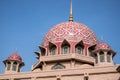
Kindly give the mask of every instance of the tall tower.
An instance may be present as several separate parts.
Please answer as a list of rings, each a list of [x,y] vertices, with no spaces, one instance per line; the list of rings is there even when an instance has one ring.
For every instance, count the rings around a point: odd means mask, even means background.
[[[10,74],[8,73],[13,73],[20,72],[21,67],[24,66],[24,62],[22,62],[22,58],[16,53],[11,54],[9,57],[7,57],[9,58],[3,61],[5,65],[5,73]]]

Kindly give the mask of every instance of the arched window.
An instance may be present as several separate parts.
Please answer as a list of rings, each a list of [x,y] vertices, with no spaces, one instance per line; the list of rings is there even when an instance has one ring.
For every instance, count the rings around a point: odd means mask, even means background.
[[[98,59],[97,54],[93,55],[95,56],[95,63],[98,63]]]
[[[62,54],[65,54],[70,53],[70,45],[66,44],[65,44],[63,45],[62,46]]]
[[[10,70],[11,66],[11,63],[9,61],[7,64],[7,70]]]
[[[111,53],[109,51],[107,54],[107,62],[111,62]]]
[[[42,52],[41,50],[41,56],[45,56],[46,50],[45,52],[45,48]]]
[[[75,53],[79,54],[83,54],[83,47],[80,45],[76,45],[75,48]]]
[[[15,71],[16,71],[17,66],[17,62],[14,62],[13,65],[12,70]]]
[[[46,49],[43,47],[41,46],[39,47],[41,51],[41,56],[45,56],[46,54]]]
[[[52,46],[50,49],[50,55],[55,55],[56,53],[56,46]]]
[[[100,54],[100,62],[104,62],[104,52],[101,51]]]
[[[88,48],[89,56],[92,56],[93,58],[93,54],[92,54],[95,49],[95,46],[97,45],[92,45],[94,46],[91,46]]]

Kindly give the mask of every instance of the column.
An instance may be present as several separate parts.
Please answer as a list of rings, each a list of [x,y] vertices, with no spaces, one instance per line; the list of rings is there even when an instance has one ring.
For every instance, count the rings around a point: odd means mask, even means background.
[[[113,61],[112,57],[114,53],[111,53],[110,57],[110,61],[113,65]]]
[[[97,52],[98,64],[100,63],[100,57],[99,52]]]
[[[105,61],[104,59],[105,63],[107,63],[107,52],[104,52],[104,57]]]
[[[20,66],[19,68],[19,63],[17,61],[17,65],[16,70],[18,73]]]
[[[8,65],[6,61],[5,63],[5,73],[7,70]]]
[[[10,71],[12,71],[13,65],[13,61],[11,61],[11,64]]]

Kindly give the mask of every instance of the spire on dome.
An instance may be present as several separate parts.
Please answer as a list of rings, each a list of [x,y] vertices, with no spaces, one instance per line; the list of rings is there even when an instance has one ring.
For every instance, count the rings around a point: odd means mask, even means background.
[[[101,36],[101,41],[104,42],[104,38],[105,37]]]
[[[16,48],[15,53],[18,53],[18,48]]]
[[[70,15],[69,20],[70,22],[73,21],[72,10],[72,0],[71,0],[70,7]]]

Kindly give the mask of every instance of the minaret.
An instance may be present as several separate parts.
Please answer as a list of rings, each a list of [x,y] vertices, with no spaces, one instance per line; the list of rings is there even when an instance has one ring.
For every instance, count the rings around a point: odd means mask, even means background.
[[[71,0],[70,7],[70,13],[69,22],[73,22],[72,10],[72,0]]]

